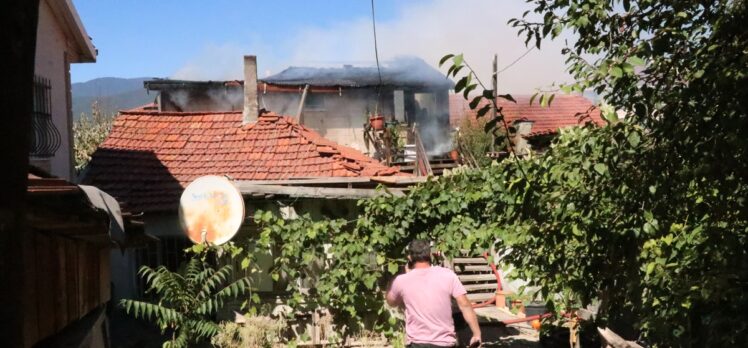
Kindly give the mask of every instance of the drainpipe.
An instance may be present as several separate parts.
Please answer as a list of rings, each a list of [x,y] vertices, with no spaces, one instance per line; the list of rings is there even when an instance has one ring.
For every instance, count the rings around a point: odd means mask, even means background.
[[[258,92],[257,79],[257,67],[256,56],[252,55],[246,55],[244,58],[244,101],[242,125],[245,125],[256,122],[259,114]]]

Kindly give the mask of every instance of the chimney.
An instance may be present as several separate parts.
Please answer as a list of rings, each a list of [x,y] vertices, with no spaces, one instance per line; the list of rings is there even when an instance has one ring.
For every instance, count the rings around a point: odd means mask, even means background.
[[[253,123],[257,121],[259,112],[258,105],[257,68],[256,56],[252,55],[246,55],[244,58],[244,101],[242,125],[245,125],[249,123]]]

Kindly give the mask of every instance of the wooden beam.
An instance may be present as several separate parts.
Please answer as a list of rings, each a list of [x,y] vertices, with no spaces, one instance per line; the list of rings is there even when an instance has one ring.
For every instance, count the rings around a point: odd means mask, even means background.
[[[333,184],[366,183],[371,182],[371,178],[367,177],[321,177],[317,178],[304,178],[280,180],[265,180],[243,181],[235,181],[235,183],[240,182],[248,184],[263,185],[318,185]]]
[[[296,118],[299,124],[302,125],[304,124],[303,121],[302,115],[304,107],[305,102],[309,88],[309,87],[308,83],[304,88],[298,108],[296,116]]]
[[[286,195],[291,197],[308,198],[352,199],[370,198],[382,195],[388,192],[396,196],[403,196],[402,190],[396,189],[381,190],[369,189],[330,188],[326,187],[290,186],[272,185],[260,185],[238,181],[234,183],[243,195],[271,194],[280,195]]]
[[[373,181],[378,183],[396,185],[410,185],[425,182],[429,179],[426,177],[402,176],[376,176],[369,178]]]

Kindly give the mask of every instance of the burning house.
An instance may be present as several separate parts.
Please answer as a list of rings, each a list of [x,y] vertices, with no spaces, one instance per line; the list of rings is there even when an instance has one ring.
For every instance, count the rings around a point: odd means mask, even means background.
[[[366,134],[370,116],[381,115],[386,123],[412,127],[416,125],[422,139],[424,150],[431,154],[442,154],[449,151],[449,91],[454,84],[442,74],[418,58],[400,58],[380,67],[357,67],[349,65],[332,68],[290,67],[279,73],[257,81],[259,108],[273,111],[279,114],[294,116],[299,123],[317,132],[324,137],[342,145],[373,155],[375,151]],[[145,82],[146,89],[158,92],[157,102],[158,110],[166,112],[221,111],[241,110],[243,106],[243,81],[185,81],[160,79]]]

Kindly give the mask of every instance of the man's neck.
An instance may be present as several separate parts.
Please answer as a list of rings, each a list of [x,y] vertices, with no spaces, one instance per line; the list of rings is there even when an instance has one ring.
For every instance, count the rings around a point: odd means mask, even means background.
[[[431,267],[430,262],[422,261],[418,262],[415,262],[413,266],[413,269],[418,269],[427,268]]]

